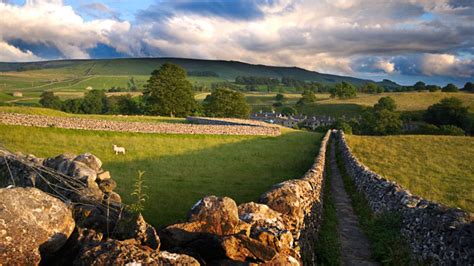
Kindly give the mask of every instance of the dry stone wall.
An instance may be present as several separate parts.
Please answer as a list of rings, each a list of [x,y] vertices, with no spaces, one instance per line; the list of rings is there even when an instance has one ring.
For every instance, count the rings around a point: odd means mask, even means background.
[[[403,227],[401,232],[409,242],[416,258],[421,261],[432,264],[449,265],[474,265],[474,224],[471,214],[457,208],[450,208],[441,204],[427,200],[412,194],[407,190],[372,171],[355,157],[347,143],[343,132],[334,132],[334,136],[339,139],[339,146],[349,174],[354,180],[359,191],[363,192],[372,210],[376,213],[390,212],[400,214]]]
[[[113,121],[72,117],[60,117],[0,112],[0,123],[10,125],[15,125],[41,127],[54,127],[71,129],[128,132],[149,133],[172,134],[191,134],[246,135],[266,135],[275,136],[280,135],[280,128],[266,123],[258,123],[248,120],[224,119],[190,118],[187,120],[194,123],[187,124],[183,123],[159,123],[131,122]]]

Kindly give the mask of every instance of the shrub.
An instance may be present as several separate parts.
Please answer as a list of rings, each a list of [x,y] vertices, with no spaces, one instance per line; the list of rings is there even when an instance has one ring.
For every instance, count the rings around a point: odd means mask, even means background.
[[[336,84],[336,86],[330,90],[331,97],[334,98],[336,97],[344,99],[345,98],[352,98],[356,96],[357,95],[357,91],[355,87],[351,84],[343,81],[343,82]]]
[[[444,125],[453,125],[464,129],[468,129],[469,120],[468,107],[463,106],[462,101],[454,97],[442,99],[439,103],[433,105],[428,108],[424,115],[425,122],[439,126]]]
[[[451,83],[448,84],[444,87],[442,89],[443,92],[458,92],[459,90],[457,86]]]
[[[205,115],[213,117],[226,117],[247,118],[250,114],[251,107],[247,103],[245,98],[243,94],[229,89],[219,88],[206,97],[203,104]]]
[[[54,95],[54,93],[50,91],[46,91],[41,94],[39,103],[44,107],[54,109],[60,110],[62,107],[62,102],[58,96]]]

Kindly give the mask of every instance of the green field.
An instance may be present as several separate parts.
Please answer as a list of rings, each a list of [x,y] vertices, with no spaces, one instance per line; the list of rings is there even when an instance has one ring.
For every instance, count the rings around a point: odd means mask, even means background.
[[[474,112],[474,93],[466,93],[460,92],[456,93],[438,92],[406,92],[404,93],[393,93],[371,94],[358,94],[357,98],[345,99],[329,99],[320,102],[323,104],[332,104],[336,105],[343,104],[354,104],[362,106],[373,106],[382,97],[390,96],[394,99],[397,105],[397,111],[412,111],[425,110],[430,106],[436,103],[447,97],[455,97],[463,101],[464,105],[468,106],[471,112]]]
[[[101,158],[104,163],[103,168],[109,170],[118,184],[117,192],[121,194],[125,202],[130,203],[132,186],[138,170],[146,171],[145,177],[148,188],[147,193],[150,197],[146,203],[145,218],[155,226],[167,224],[184,219],[187,212],[196,201],[206,195],[229,196],[239,202],[256,201],[262,193],[269,189],[272,185],[287,179],[301,177],[314,161],[322,135],[303,131],[285,130],[280,137],[208,135],[174,135],[125,133],[73,130],[54,128],[40,128],[0,125],[0,143],[11,150],[34,154],[41,157],[50,157],[66,152],[80,153],[91,152]],[[116,156],[112,149],[113,143],[127,148],[126,156]]]
[[[392,136],[380,137],[347,135],[347,140],[355,155],[372,170],[391,180],[395,181],[415,194],[454,207],[459,207],[474,213],[474,139],[470,137],[438,136]]]

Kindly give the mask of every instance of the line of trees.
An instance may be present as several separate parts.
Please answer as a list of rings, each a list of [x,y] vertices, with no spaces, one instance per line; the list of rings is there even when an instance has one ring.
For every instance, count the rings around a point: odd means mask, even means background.
[[[207,97],[202,105],[195,100],[192,85],[187,79],[187,72],[181,67],[174,64],[166,63],[153,72],[146,85],[142,96],[138,97],[133,97],[130,95],[112,96],[108,97],[103,90],[91,90],[82,98],[70,99],[63,101],[52,92],[44,92],[41,96],[40,102],[44,107],[61,110],[69,113],[90,114],[122,114],[131,115],[138,114],[185,117],[191,115],[206,115],[216,117],[237,117],[241,118],[248,117],[250,113],[250,107],[246,102],[244,95],[240,92],[225,88],[217,88]]]

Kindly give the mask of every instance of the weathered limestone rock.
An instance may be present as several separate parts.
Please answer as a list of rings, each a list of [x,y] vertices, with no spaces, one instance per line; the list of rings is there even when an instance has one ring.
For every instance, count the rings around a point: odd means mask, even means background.
[[[70,165],[68,169],[67,175],[74,177],[88,185],[94,184],[97,177],[97,173],[91,168],[84,163],[77,161],[73,161]]]
[[[241,219],[251,224],[251,229],[250,236],[253,238],[258,240],[266,245],[270,246],[280,252],[290,250],[293,246],[293,237],[290,231],[286,230],[282,215],[282,214],[269,208],[267,205],[251,202],[242,204],[238,207],[239,211],[239,215]]]
[[[109,178],[109,179],[102,180],[98,183],[99,187],[99,188],[102,192],[106,192],[110,193],[111,192],[116,188],[117,184],[114,180]]]
[[[221,239],[221,245],[224,250],[227,257],[233,260],[240,261],[245,261],[249,259],[263,262],[267,262],[272,260],[277,255],[277,251],[271,247],[263,243],[244,235],[240,234],[238,235],[226,236]]]
[[[37,264],[41,261],[40,251],[44,254],[50,254],[55,252],[63,246],[73,231],[75,226],[71,211],[63,202],[35,188],[13,188],[11,189],[0,189],[0,264],[8,265],[11,264]]]
[[[111,178],[110,172],[108,171],[105,171],[97,173],[97,179],[101,181],[103,181]]]
[[[107,200],[111,203],[121,203],[122,201],[121,197],[118,193],[111,191],[113,192],[107,193],[107,197],[106,201]]]
[[[235,201],[227,197],[219,198],[215,196],[207,196],[196,203],[190,211],[188,215],[188,222],[203,222],[200,227],[202,231],[219,235],[227,235],[236,233],[235,228],[240,222],[238,214],[238,209]]]
[[[69,167],[76,155],[69,153],[65,153],[51,158],[47,158],[43,163],[44,166],[54,169],[64,174],[67,174]]]
[[[102,162],[99,158],[94,155],[90,153],[85,153],[76,157],[74,160],[75,161],[81,162],[88,166],[90,168],[97,172],[100,171],[100,170],[102,166]]]
[[[197,260],[187,255],[170,253],[165,251],[161,252],[142,245],[136,240],[132,239],[121,241],[110,239],[106,242],[103,242],[98,245],[85,248],[74,262],[74,265],[131,265],[135,264],[152,265],[200,265]]]
[[[118,223],[115,227],[113,235],[118,240],[135,239],[142,242],[140,243],[149,247],[158,250],[160,246],[160,240],[154,228],[145,222],[144,218],[141,214],[129,213],[124,213]]]

